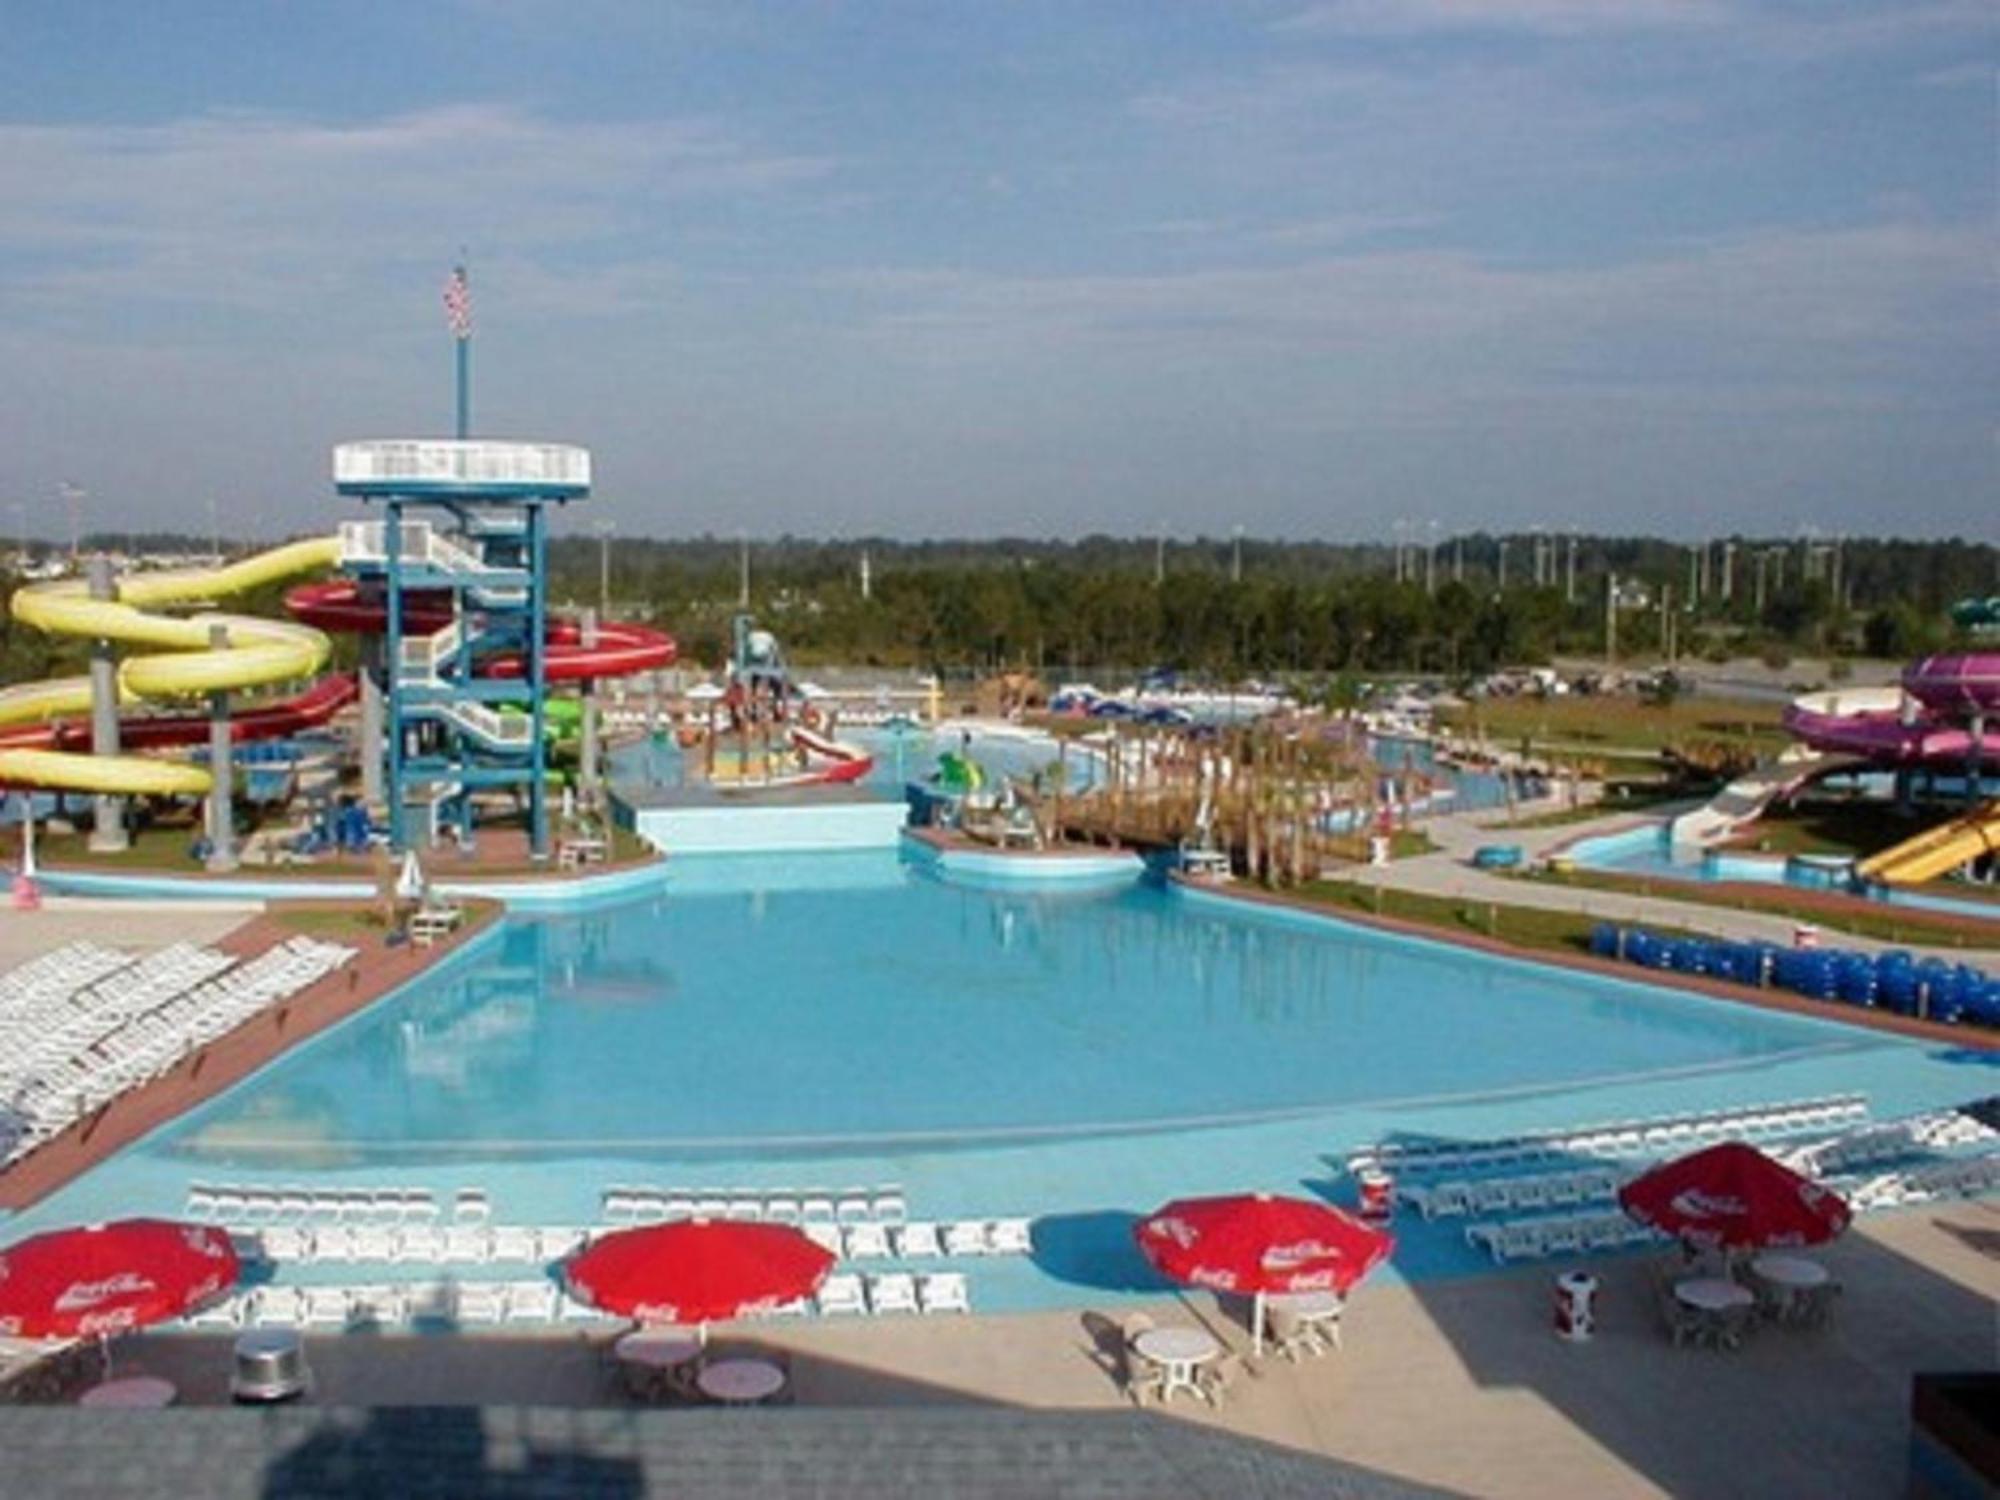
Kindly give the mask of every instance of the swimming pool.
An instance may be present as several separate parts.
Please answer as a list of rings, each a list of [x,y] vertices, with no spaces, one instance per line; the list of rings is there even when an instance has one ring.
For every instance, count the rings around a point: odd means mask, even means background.
[[[1624,874],[1697,881],[1741,881],[1856,894],[1872,901],[2000,921],[2000,907],[1972,896],[1962,898],[1871,883],[1856,892],[1851,881],[1852,859],[1836,856],[1758,854],[1724,849],[1695,849],[1672,845],[1667,824],[1650,822],[1638,827],[1578,840],[1560,851],[1581,867]]]
[[[1251,1187],[1298,1192],[1336,1175],[1327,1158],[1384,1135],[1487,1136],[1540,1126],[1862,1089],[1880,1114],[1944,1105],[1990,1090],[1962,1060],[1900,1039],[1593,975],[1552,969],[1152,885],[1098,894],[1044,895],[961,888],[890,853],[676,860],[654,894],[576,914],[510,919],[495,938],[130,1148],[9,1225],[9,1236],[48,1224],[181,1209],[190,1182],[487,1188],[508,1222],[593,1222],[606,1185],[637,1182],[773,1187],[897,1181],[919,1216],[1123,1214],[1180,1193]],[[1063,1277],[1026,1262],[982,1271],[982,1306],[1047,1306],[1067,1296]]]

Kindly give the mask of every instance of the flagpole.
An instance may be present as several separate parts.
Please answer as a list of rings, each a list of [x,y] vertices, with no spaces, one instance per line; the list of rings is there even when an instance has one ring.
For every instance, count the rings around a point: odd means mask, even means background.
[[[469,438],[471,313],[468,271],[462,257],[448,282],[445,300],[449,325],[454,337],[456,399],[455,410],[455,437],[462,441]]]
[[[455,340],[456,403],[456,439],[463,440],[469,439],[470,384],[470,326],[461,331]],[[462,279],[465,274],[462,265],[459,273]]]

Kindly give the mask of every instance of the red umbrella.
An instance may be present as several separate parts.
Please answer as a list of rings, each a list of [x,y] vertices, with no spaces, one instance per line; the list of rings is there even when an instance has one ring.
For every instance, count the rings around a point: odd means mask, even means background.
[[[234,1285],[239,1276],[239,1261],[226,1233],[216,1228],[152,1219],[135,1219],[49,1232],[0,1251],[0,1332],[19,1337],[104,1337],[183,1315]]]
[[[596,1306],[648,1322],[701,1324],[769,1310],[816,1291],[834,1264],[835,1255],[789,1226],[749,1222],[684,1220],[617,1231],[599,1238],[567,1262],[566,1277],[573,1290]]]
[[[1257,1303],[1253,1319],[1253,1341],[1261,1351],[1262,1299],[1266,1294],[1330,1290],[1342,1295],[1394,1250],[1393,1237],[1329,1205],[1300,1199],[1259,1194],[1174,1200],[1134,1227],[1140,1251],[1163,1273],[1186,1284],[1253,1295]]]
[[[1847,1204],[1832,1190],[1787,1168],[1747,1143],[1727,1141],[1666,1163],[1623,1185],[1618,1200],[1628,1214],[1669,1234],[1703,1247],[1730,1249],[1822,1243],[1841,1233],[1851,1220]]]

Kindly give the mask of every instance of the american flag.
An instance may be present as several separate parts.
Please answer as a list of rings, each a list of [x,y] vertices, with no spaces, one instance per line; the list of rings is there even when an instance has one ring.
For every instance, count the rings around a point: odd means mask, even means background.
[[[465,268],[461,265],[454,268],[444,287],[443,299],[448,325],[454,337],[462,341],[470,338],[472,330],[472,312],[469,285]]]

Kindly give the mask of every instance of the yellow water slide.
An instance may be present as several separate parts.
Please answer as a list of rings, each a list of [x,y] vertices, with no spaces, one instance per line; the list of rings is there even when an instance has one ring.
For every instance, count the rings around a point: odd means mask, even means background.
[[[173,698],[236,690],[305,678],[321,670],[331,645],[320,630],[289,621],[209,612],[180,615],[150,613],[154,608],[196,605],[337,563],[341,552],[337,536],[289,543],[221,567],[138,574],[118,580],[115,599],[91,599],[84,579],[29,585],[15,592],[10,603],[15,619],[53,634],[111,640],[128,646],[162,648],[161,653],[126,656],[118,665],[117,682],[121,706],[143,698]],[[199,767],[142,756],[103,756],[38,749],[0,749],[0,782],[85,792],[200,795],[209,791],[210,775]],[[92,704],[90,678],[81,676],[0,688],[0,727],[89,714]],[[211,633],[217,625],[226,631],[227,645],[214,648]]]
[[[1939,877],[1981,855],[2000,850],[2000,800],[1994,800],[1968,814],[1935,827],[1858,863],[1855,872],[1864,878],[1902,885],[1922,883]]]

